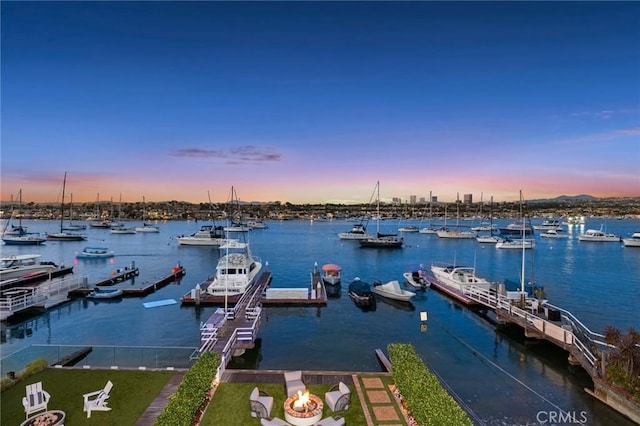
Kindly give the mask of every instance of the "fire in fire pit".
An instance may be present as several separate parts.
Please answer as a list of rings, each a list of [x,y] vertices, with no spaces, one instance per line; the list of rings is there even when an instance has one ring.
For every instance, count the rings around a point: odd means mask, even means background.
[[[310,399],[308,390],[305,390],[305,392],[298,391],[297,399],[296,397],[292,403],[292,409],[299,413],[314,411],[317,407],[317,403],[316,403]]]

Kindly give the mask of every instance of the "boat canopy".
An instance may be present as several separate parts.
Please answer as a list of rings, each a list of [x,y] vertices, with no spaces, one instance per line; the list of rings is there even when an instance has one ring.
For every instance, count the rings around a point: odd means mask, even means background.
[[[322,266],[322,270],[326,272],[331,271],[341,271],[342,267],[336,264],[326,264]]]

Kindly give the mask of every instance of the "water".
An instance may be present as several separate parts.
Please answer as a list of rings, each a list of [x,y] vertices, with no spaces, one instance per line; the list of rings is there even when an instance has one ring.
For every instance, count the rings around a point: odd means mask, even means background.
[[[496,331],[492,323],[432,290],[417,294],[411,308],[379,302],[375,312],[361,312],[345,294],[349,282],[357,276],[366,281],[402,279],[402,273],[418,263],[451,262],[476,266],[478,274],[494,281],[519,281],[522,263],[520,250],[500,250],[468,240],[443,240],[434,235],[405,233],[405,248],[398,250],[361,249],[356,241],[339,241],[336,233],[349,230],[352,223],[345,221],[269,221],[269,229],[251,231],[248,236],[254,254],[266,261],[273,274],[272,287],[307,287],[314,263],[339,263],[343,268],[343,283],[341,297],[329,300],[326,307],[266,307],[256,349],[235,360],[233,366],[266,369],[304,369],[362,371],[380,371],[374,350],[395,342],[411,342],[427,364],[475,414],[488,424],[544,424],[555,412],[573,413],[578,421],[584,413],[589,425],[632,424],[585,393],[582,388],[593,386],[583,369],[569,366],[566,353],[550,344],[525,342],[520,332]],[[198,325],[214,312],[214,307],[182,307],[178,304],[149,309],[142,307],[142,302],[180,298],[213,272],[219,255],[216,247],[178,246],[176,237],[196,231],[203,222],[161,222],[159,234],[112,235],[108,230],[87,229],[88,242],[48,242],[43,246],[25,247],[1,246],[2,254],[41,253],[43,260],[75,264],[74,273],[96,281],[133,262],[141,269],[137,282],[149,282],[168,274],[178,261],[187,269],[184,279],[143,298],[126,298],[116,303],[76,300],[27,321],[3,323],[1,347],[3,357],[32,344],[197,347],[199,336]],[[640,249],[623,247],[621,243],[581,243],[574,237],[586,228],[600,228],[604,220],[591,220],[582,228],[570,228],[570,240],[538,239],[532,256],[528,251],[525,267],[526,279],[544,287],[550,302],[569,310],[593,331],[600,332],[609,324],[626,331],[630,326],[640,330]],[[75,253],[87,245],[108,247],[117,254],[112,260],[74,261]],[[640,220],[610,220],[605,223],[608,231],[624,237],[640,229]],[[24,221],[31,231],[53,231],[57,223],[44,221]],[[380,232],[395,231],[398,221],[384,221]],[[427,331],[420,328],[420,311],[428,311]]]

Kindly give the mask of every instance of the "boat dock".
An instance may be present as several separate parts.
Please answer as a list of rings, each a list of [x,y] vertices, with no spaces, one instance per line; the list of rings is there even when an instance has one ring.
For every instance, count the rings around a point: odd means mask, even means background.
[[[110,278],[104,279],[83,288],[79,288],[74,290],[69,293],[69,297],[84,297],[93,291],[94,287],[99,286],[108,286],[119,289],[123,291],[122,297],[141,297],[152,293],[160,289],[173,282],[180,280],[186,274],[186,270],[182,266],[178,265],[172,269],[171,273],[154,281],[140,284],[133,283],[130,285],[121,285],[127,280],[122,278],[129,275],[129,279],[135,278],[139,273],[138,268],[132,269],[126,269],[117,273],[115,279]]]
[[[588,393],[631,419],[640,419],[638,409],[615,388],[607,385],[604,379],[605,358],[615,347],[605,342],[605,336],[592,331],[570,312],[547,302],[547,300],[529,297],[526,292],[509,292],[505,295],[499,292],[469,285],[461,293],[473,303],[473,307],[489,309],[495,312],[496,318],[501,326],[512,324],[522,328],[527,338],[547,341],[568,352],[568,362],[573,365],[580,365],[590,376],[594,382],[595,392],[585,388]]]
[[[309,286],[300,288],[269,288],[272,277],[270,272],[264,272],[255,284],[241,295],[231,308],[227,299],[227,307],[218,308],[200,327],[200,342],[199,346],[192,355],[193,360],[204,352],[218,352],[221,356],[221,362],[218,374],[223,374],[231,357],[253,347],[261,322],[261,314],[263,306],[267,305],[276,306],[316,306],[326,304],[327,296],[319,270],[314,266]],[[186,303],[195,303],[191,292]]]
[[[7,290],[3,290],[0,295],[0,320],[4,321],[8,318],[16,314],[26,312],[32,310],[43,311],[59,305],[69,300],[69,293],[77,289],[87,287],[87,279],[84,277],[63,277],[53,279],[36,286],[20,287],[13,287]]]
[[[139,270],[133,261],[130,266],[122,269],[118,269],[113,272],[111,276],[104,278],[93,284],[95,286],[111,286],[118,283],[122,282],[127,281],[139,275]]]
[[[283,288],[274,288],[270,287],[272,276],[270,272],[265,272],[258,280],[254,287],[263,286],[260,296],[260,302],[265,306],[324,306],[327,302],[327,293],[319,271],[315,268],[311,275],[311,281],[309,286],[305,287]],[[214,296],[201,290],[193,289],[189,293],[185,294],[181,300],[183,305],[196,306],[225,306],[225,296]],[[240,301],[243,295],[234,295],[226,297],[226,303],[234,305]],[[210,279],[199,285],[201,288],[205,288],[210,281]],[[268,283],[263,281],[268,279]]]

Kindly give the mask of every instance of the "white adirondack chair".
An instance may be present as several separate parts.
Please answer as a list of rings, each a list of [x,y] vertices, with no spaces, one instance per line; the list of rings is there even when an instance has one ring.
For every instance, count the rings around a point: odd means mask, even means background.
[[[103,389],[85,394],[83,396],[84,402],[84,406],[83,411],[87,411],[87,418],[91,418],[91,411],[108,411],[112,409],[107,406],[107,400],[110,396],[110,392],[113,386],[112,382],[109,380]]]
[[[21,399],[26,413],[27,420],[30,416],[30,415],[42,411],[47,411],[47,405],[51,395],[42,389],[42,382],[37,382],[26,386],[26,396]]]

